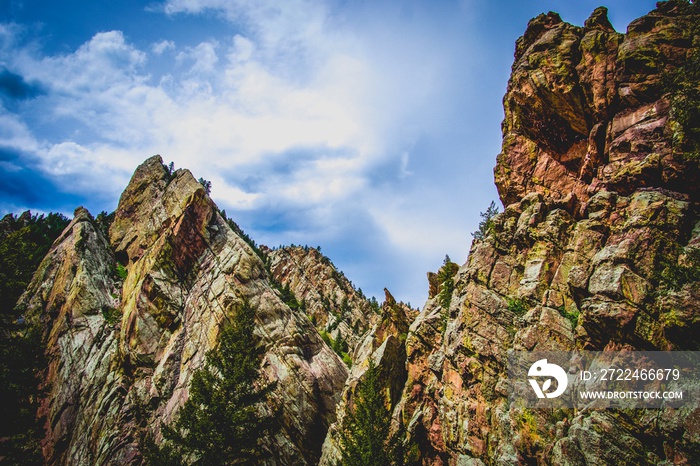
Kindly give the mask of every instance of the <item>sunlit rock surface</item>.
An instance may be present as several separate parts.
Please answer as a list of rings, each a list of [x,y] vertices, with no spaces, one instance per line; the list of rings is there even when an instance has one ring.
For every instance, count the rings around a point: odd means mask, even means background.
[[[327,429],[335,419],[335,407],[348,374],[347,366],[322,340],[307,316],[286,306],[270,283],[262,259],[228,226],[203,188],[186,169],[170,174],[157,155],[139,166],[120,200],[110,232],[111,248],[85,209],[79,209],[73,222],[56,242],[20,303],[31,318],[40,320],[45,330],[47,349],[51,361],[47,375],[48,394],[42,408],[46,413],[48,430],[43,449],[50,465],[138,464],[142,461],[137,442],[148,432],[159,434],[160,422],[169,423],[187,398],[190,377],[203,363],[206,352],[214,346],[220,326],[245,299],[256,309],[256,339],[261,339],[267,350],[262,365],[266,378],[277,383],[271,408],[280,408],[282,432],[273,439],[265,439],[276,455],[275,464],[316,464]],[[116,260],[129,272],[123,282],[116,283]]]
[[[583,27],[571,26],[552,13],[534,18],[516,45],[515,62],[504,101],[503,148],[495,169],[495,179],[505,210],[494,219],[493,231],[482,240],[473,242],[468,261],[458,271],[450,306],[444,310],[434,292],[411,327],[406,344],[408,376],[399,415],[414,440],[420,444],[423,464],[573,464],[694,464],[700,461],[696,447],[700,432],[697,409],[646,411],[527,410],[509,407],[505,382],[507,350],[698,350],[698,282],[687,283],[678,291],[657,292],[661,273],[668,263],[683,262],[682,248],[698,242],[698,162],[672,151],[668,98],[662,87],[662,74],[683,63],[693,45],[692,28],[700,19],[678,3],[670,2],[630,24],[627,35],[612,30],[604,8],[597,9]]]
[[[325,331],[334,341],[340,338],[347,343],[350,356],[363,335],[380,316],[372,307],[370,303],[334,265],[318,249],[299,246],[291,246],[266,251],[272,275],[282,286],[288,287],[303,307],[304,311],[320,331]]]

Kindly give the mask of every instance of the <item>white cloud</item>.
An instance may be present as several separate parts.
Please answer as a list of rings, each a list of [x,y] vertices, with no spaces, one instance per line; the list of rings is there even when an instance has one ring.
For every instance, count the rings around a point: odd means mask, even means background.
[[[403,199],[396,199],[387,195],[375,197],[376,201],[369,206],[368,210],[374,221],[382,230],[391,244],[410,255],[426,261],[437,258],[441,259],[448,250],[456,245],[460,245],[465,252],[469,245],[469,239],[465,237],[463,230],[459,227],[460,219],[454,218],[454,212],[445,212],[448,208],[433,204],[437,200],[429,193],[425,193],[425,198],[421,199],[414,198],[409,202]]]
[[[233,39],[233,46],[228,56],[229,61],[234,65],[244,63],[252,58],[255,51],[255,43],[243,36],[236,34]]]
[[[64,192],[79,194],[90,193],[95,196],[104,197],[117,197],[125,185],[133,169],[133,165],[123,162],[130,159],[123,151],[115,150],[114,148],[96,145],[91,147],[85,147],[73,142],[64,142],[51,145],[37,152],[36,155],[42,160],[41,171],[52,179],[58,182]]]
[[[317,39],[328,32],[325,28],[329,14],[325,2],[312,0],[289,0],[282,2],[275,0],[260,0],[252,2],[245,0],[167,0],[162,6],[166,14],[173,15],[180,13],[199,14],[208,11],[218,12],[227,20],[235,24],[244,24],[255,35],[261,46],[269,52],[277,54],[288,54],[293,51],[307,48],[310,43],[314,42],[318,45]]]
[[[6,52],[16,46],[17,41],[17,37],[22,33],[24,29],[22,26],[15,23],[0,23],[0,51]]]
[[[212,183],[212,196],[218,199],[225,199],[226,205],[237,210],[252,210],[257,205],[261,195],[257,193],[250,193],[246,192],[240,188],[232,185],[222,176],[215,173],[209,179]]]
[[[403,151],[401,155],[399,173],[400,178],[405,178],[413,174],[408,168],[410,159],[409,151]]]
[[[35,152],[39,147],[38,143],[30,128],[15,115],[6,112],[0,106],[0,147],[19,152]]]
[[[45,71],[53,74],[34,76],[46,83],[53,83],[53,91],[64,91],[74,94],[78,92],[103,91],[113,86],[122,86],[127,83],[132,84],[142,81],[144,77],[138,74],[140,67],[146,62],[146,54],[126,43],[123,33],[119,31],[110,31],[96,34],[92,39],[84,44],[74,54],[46,58],[41,67],[37,68],[37,72]]]
[[[43,169],[47,174],[62,177],[68,175],[72,176],[88,170],[94,166],[91,156],[92,155],[89,150],[73,142],[64,142],[51,147],[45,152],[44,157],[45,162]]]
[[[349,198],[356,198],[358,193],[365,187],[367,183],[361,170],[362,166],[360,160],[349,158],[332,158],[330,159],[318,159],[308,164],[304,164],[291,175],[291,180],[285,183],[284,176],[275,178],[279,181],[272,184],[270,191],[272,197],[285,200],[287,204],[312,208],[319,205],[332,205],[337,202],[342,202]]]
[[[162,55],[166,51],[175,49],[176,46],[174,41],[170,40],[163,40],[156,43],[152,44],[151,48],[152,52],[156,55]]]
[[[407,121],[424,111],[429,95],[414,88],[428,57],[410,69],[411,59],[404,57],[396,70],[388,71],[393,65],[380,63],[391,51],[377,52],[380,47],[333,22],[324,3],[301,0],[283,4],[276,2],[227,2],[211,1],[170,1],[164,8],[167,13],[196,13],[215,8],[232,21],[246,21],[250,36],[237,34],[227,42],[209,40],[190,47],[178,48],[173,40],[165,40],[153,45],[150,52],[158,56],[166,50],[172,51],[181,70],[175,68],[155,83],[143,70],[149,54],[132,46],[119,31],[99,33],[72,54],[35,59],[23,58],[25,75],[51,86],[46,101],[50,114],[45,117],[79,121],[97,140],[47,141],[46,146],[55,148],[38,153],[52,163],[51,153],[64,153],[71,160],[99,157],[95,150],[124,152],[132,165],[156,151],[212,180],[219,171],[234,171],[275,165],[291,150],[307,150],[319,154],[320,160],[295,168],[290,176],[276,177],[262,173],[275,188],[245,194],[234,184],[214,192],[227,192],[245,205],[264,204],[268,195],[304,199],[305,204],[336,202],[350,198],[367,189],[369,172],[385,159],[403,157],[397,177],[408,175],[407,156],[394,155],[405,141],[393,140]],[[344,166],[349,153],[353,161],[353,168],[329,169],[330,165]],[[65,152],[70,141],[82,150]]]
[[[187,63],[191,63],[189,72],[196,75],[202,75],[216,71],[216,66],[219,59],[216,51],[218,44],[215,40],[208,42],[203,42],[194,47],[187,47],[176,55],[176,61],[181,64]]]

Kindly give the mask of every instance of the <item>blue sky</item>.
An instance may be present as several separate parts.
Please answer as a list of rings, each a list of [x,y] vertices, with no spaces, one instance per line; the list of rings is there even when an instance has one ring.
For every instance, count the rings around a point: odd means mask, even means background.
[[[514,44],[532,17],[551,10],[580,26],[601,1],[537,0],[466,0],[456,1],[378,0],[169,0],[165,1],[105,0],[48,2],[44,0],[0,0],[0,213],[61,211],[69,215],[80,204],[94,213],[113,210],[134,168],[153,153],[212,181],[212,198],[259,243],[274,246],[291,243],[318,246],[364,293],[382,298],[385,285],[397,298],[422,307],[427,295],[426,271],[438,269],[446,253],[461,265],[466,257],[480,214],[497,195],[492,171],[501,141],[502,99],[512,63]],[[609,17],[618,31],[624,32],[629,22],[654,8],[655,0],[608,1]]]

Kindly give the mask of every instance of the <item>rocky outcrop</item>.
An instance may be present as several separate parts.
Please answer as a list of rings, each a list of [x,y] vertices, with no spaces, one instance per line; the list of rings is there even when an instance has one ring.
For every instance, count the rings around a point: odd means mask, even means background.
[[[77,211],[75,218],[44,261],[20,303],[28,318],[43,325],[50,364],[45,381],[50,390],[42,406],[48,429],[43,448],[48,464],[140,464],[139,439],[149,432],[158,436],[161,422],[170,423],[186,399],[192,374],[202,365],[207,351],[215,345],[220,326],[244,300],[256,310],[256,334],[250,336],[263,343],[266,351],[261,367],[265,376],[276,384],[271,407],[281,413],[282,433],[266,441],[277,454],[275,464],[316,464],[327,428],[335,419],[335,408],[348,373],[345,363],[328,347],[305,315],[286,306],[269,280],[264,263],[240,236],[232,231],[202,187],[186,169],[170,173],[157,155],[140,165],[122,196],[110,232],[111,247],[84,208]],[[127,273],[121,284],[117,267]]]
[[[114,259],[108,244],[101,232],[94,226],[92,216],[83,208],[77,208],[73,219],[42,262],[27,290],[18,303],[18,308],[23,309],[28,320],[41,323],[47,351],[48,363],[45,386],[47,392],[40,408],[40,417],[46,419],[46,435],[41,445],[47,464],[106,464],[110,461],[128,463],[134,459],[134,451],[122,443],[135,426],[133,416],[122,410],[124,395],[124,378],[113,362],[117,351],[119,334],[115,324],[119,304],[118,289],[113,277]]]
[[[615,33],[607,19],[605,7],[597,9],[581,28],[563,22],[556,13],[541,15],[531,21],[525,34],[517,41],[515,61],[504,102],[503,151],[499,154],[495,174],[496,183],[505,206],[519,201],[530,192],[543,193],[547,198],[562,199],[572,195],[580,207],[572,213],[579,217],[590,197],[599,191],[606,190],[628,195],[642,187],[664,188],[690,196],[697,195],[698,185],[697,166],[672,153],[669,123],[669,103],[662,84],[663,73],[685,62],[692,49],[694,18],[682,12],[688,9],[679,2],[666,2],[650,14],[630,23],[626,35]]]
[[[322,255],[318,249],[298,246],[292,246],[269,250],[264,250],[268,260],[272,277],[292,292],[318,330],[326,332],[334,341],[341,339],[348,345],[348,351],[351,355],[365,333],[381,316],[372,305],[332,263],[326,256]]]
[[[514,350],[697,350],[699,282],[691,280],[672,289],[664,286],[664,269],[682,266],[688,246],[698,243],[698,163],[673,149],[668,97],[662,85],[662,75],[683,63],[693,45],[692,29],[700,17],[683,2],[666,2],[650,14],[631,23],[626,35],[615,33],[603,8],[597,9],[582,27],[571,26],[552,13],[535,18],[517,43],[513,71],[504,100],[503,147],[495,169],[495,179],[505,210],[493,219],[493,229],[483,240],[474,241],[467,261],[454,277],[454,291],[449,300],[440,299],[433,274],[431,298],[412,325],[406,342],[408,377],[398,414],[407,425],[410,437],[421,446],[422,464],[694,464],[700,461],[696,447],[700,412],[696,407],[652,413],[645,411],[529,410],[507,404],[506,351]]]
[[[337,421],[331,427],[324,443],[322,456],[319,464],[323,466],[339,464],[342,456],[340,449],[339,430],[348,411],[353,408],[359,383],[363,380],[371,360],[376,368],[380,386],[387,394],[387,407],[391,412],[398,405],[407,376],[405,364],[406,356],[405,344],[411,320],[415,317],[415,313],[408,305],[396,301],[389,291],[385,289],[385,300],[380,309],[381,319],[364,334],[353,355],[354,363],[337,408]]]

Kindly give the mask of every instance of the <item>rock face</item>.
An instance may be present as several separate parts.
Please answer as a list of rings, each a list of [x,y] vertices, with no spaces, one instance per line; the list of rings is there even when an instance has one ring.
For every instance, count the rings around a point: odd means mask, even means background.
[[[285,305],[272,287],[263,262],[246,242],[232,231],[202,187],[186,169],[170,173],[157,155],[140,165],[123,194],[110,230],[110,245],[82,207],[49,253],[19,304],[31,320],[42,323],[50,362],[46,378],[49,391],[41,408],[47,420],[47,434],[43,446],[48,465],[141,464],[138,440],[149,432],[158,436],[161,422],[169,424],[187,398],[191,375],[202,365],[206,352],[214,346],[220,327],[244,299],[256,310],[256,336],[267,348],[261,369],[269,381],[277,381],[272,409],[280,409],[282,432],[267,442],[278,453],[274,464],[317,464],[328,426],[335,420],[335,408],[348,374],[347,367],[323,341],[307,317]],[[127,273],[122,283],[115,270],[123,266]]]
[[[388,409],[392,410],[398,405],[407,376],[405,364],[406,356],[406,340],[411,320],[415,317],[414,311],[408,306],[395,300],[393,296],[385,289],[386,298],[380,310],[381,319],[364,334],[352,357],[354,363],[337,409],[337,421],[331,427],[323,446],[323,452],[319,465],[326,466],[340,464],[341,456],[339,435],[338,431],[348,410],[353,408],[358,385],[368,369],[371,360],[375,364],[380,385],[387,394]]]
[[[380,314],[373,309],[371,304],[333,264],[315,248],[293,246],[266,251],[272,275],[282,286],[289,288],[319,331],[324,331],[334,340],[342,339],[348,346],[348,351],[352,355],[354,348],[360,343],[361,338],[370,327],[379,320]]]
[[[114,259],[108,244],[99,229],[95,228],[90,214],[84,208],[78,208],[72,221],[57,240],[40,266],[18,306],[25,309],[27,319],[41,322],[49,363],[46,378],[47,394],[41,405],[39,414],[46,419],[47,434],[42,445],[47,464],[105,464],[109,461],[129,463],[134,457],[133,449],[119,445],[135,426],[133,413],[121,411],[125,394],[124,378],[114,363],[118,348],[118,330],[104,318],[114,313],[119,304],[117,285],[112,277]]]
[[[693,18],[681,13],[682,7],[673,2],[667,2],[650,14],[631,23],[625,35],[616,33],[609,24],[604,7],[596,10],[582,28],[562,22],[556,13],[541,15],[531,21],[525,34],[517,41],[515,61],[504,102],[503,149],[495,169],[496,183],[505,206],[518,202],[529,193],[537,192],[554,199],[561,199],[573,194],[580,209],[573,212],[578,217],[590,197],[603,189],[627,195],[642,187],[664,188],[687,195],[698,195],[697,166],[672,155],[670,148],[669,104],[662,87],[663,72],[687,61],[693,40]]]
[[[515,63],[504,101],[503,146],[494,175],[505,210],[493,219],[493,229],[484,240],[474,241],[467,263],[458,270],[448,307],[436,295],[436,283],[431,283],[431,297],[411,327],[406,344],[408,375],[399,413],[408,428],[409,434],[421,447],[422,464],[571,464],[698,464],[698,409],[654,412],[617,410],[552,412],[509,407],[504,383],[507,350],[616,350],[697,350],[699,282],[691,280],[674,290],[662,287],[664,268],[682,265],[689,245],[698,245],[700,233],[698,218],[698,161],[673,151],[669,101],[662,86],[662,74],[683,63],[697,44],[692,32],[700,17],[684,2],[660,3],[657,10],[631,23],[626,35],[614,32],[603,8],[597,9],[581,28],[566,24],[554,12],[534,18],[516,45]]]

